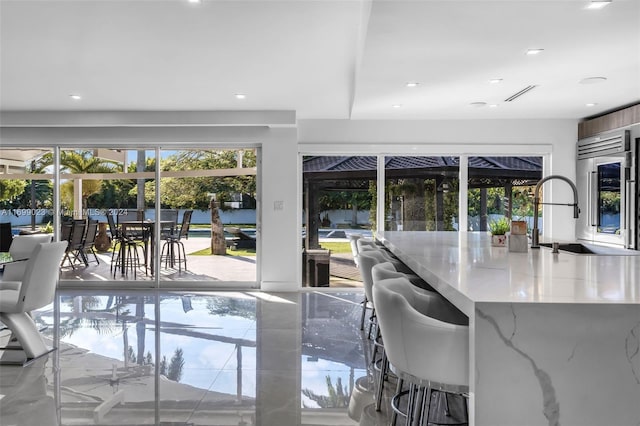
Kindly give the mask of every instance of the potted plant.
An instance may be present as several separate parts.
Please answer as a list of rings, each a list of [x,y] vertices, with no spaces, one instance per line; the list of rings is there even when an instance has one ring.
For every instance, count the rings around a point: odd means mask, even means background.
[[[505,246],[507,238],[506,234],[510,229],[510,225],[509,221],[505,216],[495,221],[491,221],[489,225],[492,236],[492,246]]]

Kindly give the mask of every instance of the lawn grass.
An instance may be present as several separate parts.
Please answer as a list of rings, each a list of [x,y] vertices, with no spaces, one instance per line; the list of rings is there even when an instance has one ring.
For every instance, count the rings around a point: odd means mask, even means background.
[[[254,224],[225,224],[224,227],[243,228],[254,228],[257,226]],[[201,224],[197,224],[191,223],[190,228],[204,229],[208,229],[212,228],[210,223]]]
[[[351,248],[349,242],[322,242],[320,244],[323,249],[331,250],[332,253],[351,253]],[[227,247],[227,254],[233,256],[255,256],[256,254],[255,249],[242,249],[234,250]],[[188,255],[200,256],[204,256],[211,255],[211,251],[209,247],[192,253]]]
[[[227,255],[234,256],[255,256],[256,254],[255,249],[242,249],[234,250],[227,247]],[[200,256],[207,256],[211,255],[211,251],[210,247],[203,249],[195,252],[189,253],[189,255]]]
[[[321,242],[320,245],[323,249],[326,249],[331,250],[332,253],[351,253],[351,247],[350,242]]]

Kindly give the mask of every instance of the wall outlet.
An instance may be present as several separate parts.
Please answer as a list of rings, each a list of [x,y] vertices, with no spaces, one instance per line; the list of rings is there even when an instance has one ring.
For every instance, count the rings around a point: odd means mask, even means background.
[[[275,201],[274,202],[274,211],[282,211],[284,208],[284,201],[282,200],[277,200]]]

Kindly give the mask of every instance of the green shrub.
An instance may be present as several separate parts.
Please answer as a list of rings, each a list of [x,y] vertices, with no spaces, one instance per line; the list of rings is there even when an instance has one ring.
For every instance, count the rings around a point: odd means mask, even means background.
[[[490,229],[492,235],[505,235],[510,229],[510,223],[505,216],[495,221],[491,221],[489,225]]]

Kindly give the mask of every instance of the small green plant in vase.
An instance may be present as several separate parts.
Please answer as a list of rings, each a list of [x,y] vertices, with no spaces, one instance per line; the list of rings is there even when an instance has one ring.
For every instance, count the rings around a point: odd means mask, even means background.
[[[500,219],[490,222],[489,226],[492,237],[492,246],[505,246],[507,237],[506,238],[506,234],[510,229],[510,223],[508,219],[504,217],[500,218]]]

